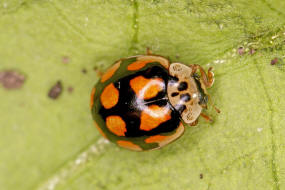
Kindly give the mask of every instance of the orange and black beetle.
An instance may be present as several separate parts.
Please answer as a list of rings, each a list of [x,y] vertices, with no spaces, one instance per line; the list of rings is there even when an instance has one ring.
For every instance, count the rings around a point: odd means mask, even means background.
[[[212,86],[214,82],[214,75],[210,68],[207,73],[198,65],[185,65],[181,63],[171,63],[164,57],[148,53],[148,55],[139,55],[121,59],[114,64],[101,78],[92,90],[91,97],[91,105],[92,115],[96,126],[101,134],[106,138],[122,147],[138,151],[156,149],[164,146],[180,137],[184,131],[183,122],[195,126],[200,115],[209,120],[209,117],[201,113],[202,109],[207,107],[208,97],[206,89]]]

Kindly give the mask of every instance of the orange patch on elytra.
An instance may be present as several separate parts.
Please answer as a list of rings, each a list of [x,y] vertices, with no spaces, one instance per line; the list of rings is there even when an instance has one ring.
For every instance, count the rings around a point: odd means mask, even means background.
[[[102,77],[101,80],[101,82],[104,82],[111,78],[119,67],[121,62],[120,60],[119,62],[118,62],[108,69]]]
[[[131,71],[139,70],[140,69],[144,67],[145,67],[145,65],[152,62],[157,62],[154,60],[139,60],[137,61],[136,61],[128,65],[127,69]]]
[[[139,146],[129,141],[128,141],[121,140],[117,141],[117,144],[122,147],[125,148],[137,151],[142,151],[142,148]]]
[[[158,78],[154,79],[147,79],[142,76],[138,76],[130,80],[130,85],[131,87],[139,98],[142,99],[149,99],[155,97],[160,91],[164,89],[165,85],[162,79]]]
[[[156,136],[152,136],[146,139],[145,140],[146,143],[158,143],[164,141],[167,137],[168,136],[154,135]]]
[[[104,89],[100,97],[101,102],[102,104],[105,109],[109,109],[113,107],[118,103],[119,97],[119,92],[116,88],[112,82],[111,84],[110,84],[104,88]]]
[[[105,134],[95,121],[94,122],[94,123],[97,129],[102,136],[107,139],[107,138]]]
[[[91,110],[94,104],[94,99],[95,91],[96,91],[95,87],[94,87],[91,92],[90,103],[90,108]]]
[[[110,131],[118,136],[125,136],[125,132],[127,131],[125,122],[124,121],[120,116],[112,115],[113,116],[108,116],[106,119],[106,123],[107,127]]]
[[[152,105],[143,110],[143,111],[141,114],[141,120],[140,129],[142,130],[149,131],[155,128],[162,123],[170,119],[171,119],[170,110],[169,108],[165,107],[160,107],[156,105]]]

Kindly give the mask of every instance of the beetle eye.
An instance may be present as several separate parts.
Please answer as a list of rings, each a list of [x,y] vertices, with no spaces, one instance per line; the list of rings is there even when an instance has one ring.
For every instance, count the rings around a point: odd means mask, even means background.
[[[194,73],[193,76],[194,78],[199,79],[201,77],[197,74],[199,73]]]
[[[203,94],[204,93],[199,93],[199,104],[202,105],[206,105],[208,101],[208,99],[207,95]]]

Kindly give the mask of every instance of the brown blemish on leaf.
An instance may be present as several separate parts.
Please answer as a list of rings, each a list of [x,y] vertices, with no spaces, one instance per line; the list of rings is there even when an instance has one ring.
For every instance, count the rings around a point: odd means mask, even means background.
[[[203,179],[203,174],[201,173],[200,175],[200,179]]]
[[[4,71],[0,72],[0,82],[3,86],[4,88],[9,89],[19,89],[23,84],[26,78],[25,77],[25,76],[15,71],[9,70],[8,71]]]
[[[70,86],[69,86],[67,90],[68,90],[69,93],[72,93],[74,90],[74,88]]]
[[[88,73],[87,72],[87,71],[84,67],[82,70],[83,75],[84,74]]]
[[[278,61],[278,58],[273,58],[275,59],[271,60],[271,65],[275,65]]]
[[[62,85],[61,81],[58,81],[49,91],[48,96],[52,99],[57,99],[61,93],[63,88]]]
[[[239,47],[237,51],[239,55],[243,55],[245,53],[245,49],[243,47]]]
[[[250,48],[249,54],[252,55],[256,52],[256,50],[252,48],[251,50]]]
[[[63,56],[62,59],[62,63],[67,64],[71,61],[70,60],[69,57],[65,56]]]

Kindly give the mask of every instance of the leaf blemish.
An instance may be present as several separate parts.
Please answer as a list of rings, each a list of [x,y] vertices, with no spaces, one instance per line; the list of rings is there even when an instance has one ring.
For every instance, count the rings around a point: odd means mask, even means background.
[[[275,59],[271,60],[271,65],[275,65],[278,61],[278,58],[273,58]]]
[[[6,90],[7,89],[17,89],[21,88],[25,81],[26,77],[23,75],[15,71],[9,70],[8,71],[4,71],[0,72],[0,82]]]
[[[62,63],[67,64],[70,62],[70,58],[67,56],[63,56],[62,59]]]
[[[237,52],[238,52],[239,55],[243,55],[245,53],[245,49],[243,47],[239,47]]]
[[[48,97],[50,97],[52,99],[57,99],[60,95],[62,92],[63,87],[61,81],[59,81],[49,90]]]

